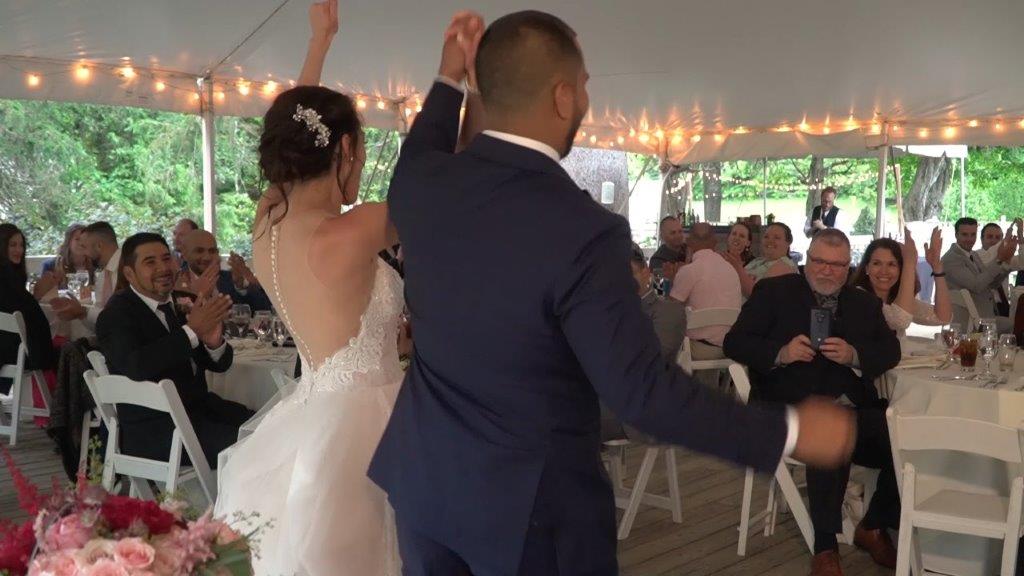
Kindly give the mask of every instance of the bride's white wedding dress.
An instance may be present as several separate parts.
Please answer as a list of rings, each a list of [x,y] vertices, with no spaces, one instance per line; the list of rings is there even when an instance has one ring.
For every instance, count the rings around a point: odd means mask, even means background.
[[[282,290],[284,259],[278,255],[278,226],[272,227],[269,242],[269,278],[262,276],[280,317],[289,324],[303,360],[303,375],[295,391],[268,412],[251,436],[230,449],[231,455],[219,476],[219,494],[215,512],[229,518],[236,513],[258,512],[260,522],[272,521],[271,527],[262,532],[255,566],[257,575],[352,576],[398,575],[400,566],[392,512],[382,491],[367,478],[366,471],[390,415],[402,378],[396,344],[399,316],[403,307],[401,281],[392,268],[378,259],[369,302],[362,316],[358,334],[331,355],[321,354],[322,363],[310,367],[309,358],[317,358],[304,337],[324,335],[321,323],[311,324],[317,305],[317,288],[327,297],[331,288],[293,282],[294,291]],[[290,304],[304,312],[290,315]],[[291,262],[291,272],[305,269]],[[261,264],[257,253],[257,274]],[[331,306],[321,306],[323,314]]]

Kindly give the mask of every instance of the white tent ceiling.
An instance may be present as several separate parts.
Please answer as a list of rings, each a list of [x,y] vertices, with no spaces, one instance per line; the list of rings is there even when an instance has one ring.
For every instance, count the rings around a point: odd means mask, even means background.
[[[549,0],[542,8],[562,17],[578,31],[591,75],[592,116],[585,122],[579,145],[658,152],[676,161],[821,155],[856,155],[881,144],[1024,144],[1024,81],[1019,60],[1024,53],[1024,2],[1018,0],[860,0],[849,2],[810,0],[633,0]],[[119,104],[198,113],[197,78],[208,75],[214,79],[216,114],[262,115],[271,97],[261,95],[267,81],[275,81],[279,90],[296,76],[307,43],[306,0],[0,0],[0,98],[30,98]],[[342,27],[325,69],[323,84],[364,96],[369,123],[396,128],[403,116],[414,115],[417,95],[427,89],[436,70],[441,33],[451,14],[466,5],[456,0],[341,0]],[[490,19],[525,6],[506,0],[477,0],[471,5]],[[117,67],[130,61],[137,76],[125,79]],[[89,78],[76,80],[75,67],[85,65]],[[249,95],[240,94],[239,80],[248,81]],[[377,96],[387,99],[378,111]]]

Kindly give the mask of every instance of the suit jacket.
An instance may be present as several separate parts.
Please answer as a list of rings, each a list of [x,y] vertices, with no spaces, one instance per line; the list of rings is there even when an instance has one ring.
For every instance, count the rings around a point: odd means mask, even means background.
[[[818,305],[805,277],[801,275],[787,275],[762,280],[756,284],[750,299],[745,303],[737,320],[725,338],[723,348],[727,357],[749,367],[752,378],[752,389],[756,398],[795,403],[813,394],[837,398],[844,395],[856,405],[866,405],[878,399],[873,380],[896,366],[901,358],[901,347],[895,332],[889,328],[882,313],[881,300],[868,292],[848,286],[841,289],[837,312],[832,321],[832,335],[844,339],[858,352],[860,376],[851,368],[831,361],[819,354],[810,363],[798,362],[777,368],[775,362],[781,349],[799,334],[809,334],[811,309]]]
[[[960,292],[962,288],[970,291],[976,307],[982,318],[996,316],[996,304],[993,292],[1007,278],[1010,267],[999,263],[995,260],[985,263],[975,255],[966,251],[954,243],[942,258],[943,267],[950,292],[953,306],[953,321],[965,327],[970,317]]]
[[[245,290],[245,294],[240,293],[236,288],[230,271],[220,270],[217,285],[217,291],[222,294],[229,295],[235,304],[244,304],[249,305],[252,311],[263,310],[272,310],[272,305],[270,300],[262,286],[251,286]]]
[[[681,251],[677,251],[662,243],[658,249],[651,257],[649,262],[649,266],[652,271],[657,271],[662,269],[665,263],[685,263],[687,250],[685,243]]]
[[[651,319],[655,332],[660,343],[663,356],[667,359],[674,360],[679,352],[686,332],[686,308],[682,303],[670,298],[665,298],[660,296],[652,290],[641,299],[641,307],[644,313]]]
[[[516,573],[534,506],[555,526],[556,538],[574,543],[560,548],[575,567],[615,555],[614,499],[600,460],[600,396],[623,421],[663,439],[766,471],[776,468],[788,434],[783,408],[750,408],[699,386],[663,357],[650,320],[643,313],[629,265],[631,239],[627,220],[604,209],[578,188],[558,163],[538,152],[482,134],[463,152],[453,155],[458,133],[461,92],[436,83],[404,144],[389,193],[389,213],[403,241],[407,304],[417,334],[414,355],[390,420],[369,468],[370,477],[386,491],[401,523],[453,549],[472,564],[493,568],[494,573]]]
[[[26,368],[31,370],[56,368],[58,355],[53,347],[49,322],[36,299],[25,288],[25,283],[9,265],[0,265],[0,312],[8,313],[21,312],[24,318],[28,342],[26,342],[28,353]],[[0,365],[12,364],[16,362],[20,339],[16,334],[0,333]]]
[[[208,392],[205,376],[205,371],[224,372],[231,367],[234,352],[229,344],[218,362],[214,361],[202,343],[194,349],[180,322],[169,321],[170,329],[166,328],[144,301],[130,288],[115,293],[100,314],[97,323],[97,337],[100,349],[106,358],[111,373],[125,376],[133,380],[156,382],[163,379],[173,380],[187,412],[192,412],[205,398]],[[162,416],[157,412],[137,406],[119,406],[118,411],[119,418],[126,423],[145,421]]]

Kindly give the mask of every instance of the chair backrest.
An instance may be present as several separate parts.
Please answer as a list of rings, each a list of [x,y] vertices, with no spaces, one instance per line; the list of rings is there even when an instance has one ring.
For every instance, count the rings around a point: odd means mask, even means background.
[[[728,308],[714,308],[698,309],[687,308],[687,330],[712,326],[732,326],[735,322],[740,312],[740,309]]]
[[[0,313],[0,332],[4,332],[14,334],[19,337],[19,348],[15,364],[0,366],[0,377],[4,378],[8,378],[15,382],[20,382],[24,369],[25,362],[27,358],[26,331],[24,320],[21,312],[16,311],[12,313]],[[20,386],[11,388],[13,394],[16,388],[20,389]]]
[[[109,369],[105,357],[100,351],[95,350],[88,353],[87,357],[93,369],[100,376],[105,376],[110,375]]]
[[[1020,464],[1024,461],[1021,444],[1020,432],[1016,429],[978,420],[957,417],[917,415],[902,415],[891,407],[887,412],[891,427],[896,424],[890,432],[894,452],[933,451],[954,451],[975,454],[1009,463]]]
[[[216,500],[216,482],[173,381],[164,379],[158,383],[135,381],[120,375],[100,375],[94,370],[87,370],[83,376],[113,441],[109,441],[105,460],[104,485],[112,484],[112,474],[119,472],[120,466],[124,466],[123,473],[156,481],[164,481],[173,487],[179,472],[182,448],[188,456],[211,505]],[[171,441],[169,461],[165,462],[144,459],[120,454],[118,446],[119,426],[115,404],[126,404],[140,406],[169,414],[175,428]]]
[[[732,363],[729,367],[729,372],[739,398],[744,403],[748,403],[751,387],[748,374],[746,367],[738,363]]]
[[[960,294],[965,306],[968,311],[970,318],[975,325],[979,322],[981,318],[972,294],[968,289],[960,289]]]

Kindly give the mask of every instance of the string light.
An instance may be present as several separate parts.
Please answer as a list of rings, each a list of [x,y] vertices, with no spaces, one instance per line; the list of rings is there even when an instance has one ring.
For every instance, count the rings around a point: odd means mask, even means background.
[[[672,145],[676,145],[677,146],[681,144],[683,139],[683,135],[679,133],[678,133],[673,136],[671,143]]]
[[[195,101],[199,101],[200,99],[200,95],[197,93],[193,93],[192,96],[192,100]]]
[[[694,134],[691,138],[691,142],[695,144],[699,142],[701,139],[701,135],[699,134]]]
[[[664,131],[660,129],[658,129],[655,133],[655,137],[659,140],[663,140],[665,135]]]
[[[782,125],[777,128],[774,130],[781,133],[790,132],[792,129],[787,125]]]
[[[406,107],[405,109],[405,113],[406,117],[412,116],[413,112],[412,108]]]
[[[597,142],[597,136],[595,135],[591,135],[589,140],[591,144],[596,144]]]
[[[154,85],[154,88],[156,92],[163,92],[166,88],[166,84],[162,81],[156,81]]]
[[[724,136],[719,133],[715,133],[713,137],[715,142],[718,143],[722,143],[724,140]]]
[[[1019,126],[1022,128],[1024,128],[1024,119],[1023,119],[1019,122]]]
[[[877,123],[872,123],[871,128],[871,133],[874,134],[880,134],[881,132],[881,125]]]
[[[948,139],[955,137],[957,133],[957,129],[952,126],[947,126],[943,131],[943,136]]]
[[[617,139],[618,144],[622,145],[625,141],[624,137],[620,135]]]
[[[240,81],[237,85],[237,89],[239,94],[243,96],[248,96],[250,93],[250,84],[244,81]]]
[[[851,115],[848,119],[844,127],[848,130],[854,130],[858,128],[859,127],[858,123],[854,120],[853,116]]]
[[[831,133],[831,129],[829,125],[825,124],[822,129],[822,133],[827,135]]]
[[[417,105],[415,108],[416,112],[418,113],[422,112],[422,106],[421,104],[417,104]],[[365,106],[365,103],[364,104]]]
[[[382,111],[386,109],[386,104],[384,100],[380,98],[377,102],[377,106],[376,104],[377,109]]]
[[[88,66],[83,64],[76,67],[74,74],[76,79],[81,82],[85,82],[89,80],[91,72]]]
[[[216,91],[214,95],[216,100],[222,102],[225,100],[225,93],[222,91]]]
[[[749,130],[743,126],[738,126],[734,131],[734,133],[739,134],[745,134],[749,132]]]
[[[136,73],[130,65],[127,65],[120,68],[119,72],[122,77],[127,80],[131,80],[136,77]]]
[[[926,128],[922,128],[918,130],[918,137],[923,139],[928,137],[929,135],[929,130]]]
[[[994,126],[994,130],[997,132],[1001,132],[1004,130],[1004,126],[1002,122],[997,122]]]
[[[40,76],[33,74],[29,74],[26,78],[26,82],[28,86],[34,88],[39,86],[41,82]]]
[[[806,121],[802,121],[799,126],[800,130],[806,133],[809,129],[809,125]]]
[[[646,133],[641,133],[638,138],[641,144],[646,144],[650,141],[650,136]]]
[[[972,128],[976,128],[979,124],[979,122],[977,120],[973,119],[968,122],[968,126]]]
[[[262,91],[265,96],[269,96],[274,94],[278,88],[278,84],[273,81],[268,81],[263,87]]]

